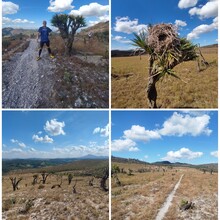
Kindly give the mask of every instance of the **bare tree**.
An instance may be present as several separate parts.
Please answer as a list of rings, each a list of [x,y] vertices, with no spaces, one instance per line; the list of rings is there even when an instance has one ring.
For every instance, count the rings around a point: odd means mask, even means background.
[[[100,186],[104,191],[108,191],[108,188],[106,186],[106,182],[109,176],[109,172],[108,168],[106,168],[103,173],[103,175],[100,182]]]
[[[12,178],[14,177],[10,177],[11,182],[13,187],[13,191],[16,191],[16,188],[18,191],[18,186],[19,182],[23,179],[22,178],[18,178],[18,180],[16,177]]]
[[[94,178],[93,176],[89,181],[89,186],[93,186],[93,182]]]
[[[70,173],[69,175],[68,173],[68,184],[70,185],[72,181],[73,177],[74,176]]]
[[[42,180],[41,180],[43,184],[46,184],[47,177],[51,174],[45,172],[44,170],[41,174],[42,178]]]
[[[75,186],[76,188],[77,178],[73,187],[73,193],[76,193],[76,189]]]
[[[55,188],[56,187],[61,188],[62,182],[62,175],[61,177],[60,184],[56,184],[52,185],[51,189]]]
[[[129,169],[128,170],[128,174],[129,176],[134,175],[132,174],[133,170]]]
[[[38,176],[36,173],[34,176],[33,174],[33,178],[32,185],[33,185],[37,184]]]
[[[116,173],[115,176],[114,175],[116,185],[121,186],[121,183]]]

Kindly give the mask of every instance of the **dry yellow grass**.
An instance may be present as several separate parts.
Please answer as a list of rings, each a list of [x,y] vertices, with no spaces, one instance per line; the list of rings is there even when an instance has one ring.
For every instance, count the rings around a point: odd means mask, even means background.
[[[200,171],[192,169],[190,171],[186,170],[184,176],[182,180],[179,188],[177,191],[173,201],[173,205],[170,208],[166,216],[165,220],[176,219],[181,219],[179,220],[185,219],[190,220],[197,219],[201,219],[218,220],[218,174],[216,173],[212,174],[208,173],[204,174]],[[191,201],[195,204],[193,209],[186,211],[180,211],[179,206],[182,200]]]
[[[33,179],[33,173],[26,174],[13,174],[18,177],[20,176],[23,178],[19,185],[19,190],[13,192],[11,183],[9,179],[9,175],[3,176],[2,184],[3,186],[3,196],[2,200],[3,208],[3,219],[13,220],[16,219],[20,220],[31,219],[57,219],[64,220],[68,219],[73,220],[80,219],[108,219],[108,214],[109,210],[108,205],[108,193],[101,190],[99,186],[99,179],[94,179],[94,186],[89,186],[89,179],[92,177],[74,177],[71,185],[68,185],[67,176],[63,177],[62,187],[51,189],[52,185],[60,183],[60,179],[55,175],[49,176],[46,184],[37,184],[33,186],[31,183]],[[77,178],[76,191],[76,195],[72,191],[72,187],[74,184]]]
[[[183,63],[174,68],[177,74],[183,81],[177,79],[173,77],[168,77],[161,80],[156,84],[158,95],[157,105],[161,108],[217,108],[218,98],[218,62],[217,64],[218,56],[217,47],[212,48],[203,48],[202,51],[204,58],[211,64],[208,68],[200,72],[197,71],[197,62],[193,61]],[[140,58],[139,56],[131,57],[122,57],[112,58],[112,108],[149,108],[146,91],[148,80],[148,56],[146,55]]]
[[[213,219],[216,219],[217,207],[216,199],[217,191],[217,174],[210,175],[209,173],[203,175],[201,171],[190,168],[179,168],[179,167],[171,169],[168,167],[160,167],[148,165],[148,166],[133,164],[113,163],[126,170],[130,169],[134,170],[133,175],[129,176],[126,174],[118,174],[118,177],[121,182],[121,186],[116,185],[114,178],[112,178],[112,219],[155,219],[159,210],[162,206],[170,192],[172,191],[182,174],[185,174],[180,185],[176,192],[176,196],[165,218],[166,219],[194,219],[190,217],[206,217],[209,212],[216,213],[212,215]],[[194,202],[201,200],[205,201],[208,197],[210,200],[213,195],[214,196],[210,204],[214,207],[209,206],[207,209],[203,209],[198,214],[199,206],[194,209],[187,211],[184,213],[180,212],[178,205],[182,199],[187,199]],[[147,168],[151,169],[151,172],[139,173],[136,171],[140,168]],[[211,219],[209,218],[196,218],[199,219]],[[164,168],[166,171],[162,172]]]

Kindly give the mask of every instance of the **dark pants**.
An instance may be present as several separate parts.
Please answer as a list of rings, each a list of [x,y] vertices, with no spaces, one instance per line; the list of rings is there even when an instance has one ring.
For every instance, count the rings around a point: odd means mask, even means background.
[[[40,57],[44,44],[46,44],[48,51],[49,54],[51,54],[50,43],[49,41],[45,42],[40,42],[39,56]]]

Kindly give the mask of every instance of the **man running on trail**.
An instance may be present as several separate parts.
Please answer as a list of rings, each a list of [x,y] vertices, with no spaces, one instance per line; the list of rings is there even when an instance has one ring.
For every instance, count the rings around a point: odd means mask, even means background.
[[[52,30],[46,26],[47,22],[45,21],[43,21],[43,26],[39,28],[38,32],[38,36],[37,41],[40,37],[40,42],[39,57],[38,55],[37,60],[40,60],[41,58],[41,54],[44,44],[46,44],[49,54],[51,58],[55,58],[54,57],[51,52],[50,46],[49,35],[51,31],[52,33]]]

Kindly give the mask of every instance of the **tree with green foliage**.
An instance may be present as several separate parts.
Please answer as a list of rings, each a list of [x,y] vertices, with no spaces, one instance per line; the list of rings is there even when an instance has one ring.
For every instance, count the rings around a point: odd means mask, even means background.
[[[53,26],[58,28],[61,36],[64,41],[65,49],[65,55],[66,55],[70,56],[72,52],[72,48],[74,40],[75,35],[78,29],[86,26],[85,18],[82,16],[78,16],[63,14],[55,14],[52,18],[51,22]]]
[[[114,164],[112,166],[112,173],[120,173],[120,169],[118,165]]]
[[[143,30],[139,33],[134,33],[134,38],[131,43],[138,48],[144,49],[149,55],[149,74],[147,90],[147,95],[151,108],[158,108],[156,103],[157,97],[156,82],[168,75],[180,79],[176,74],[173,68],[184,61],[197,60],[200,54],[205,64],[204,58],[199,50],[198,46],[193,44],[185,38],[180,38],[178,35],[177,30],[175,26],[171,24],[159,24],[148,26],[148,30]]]

